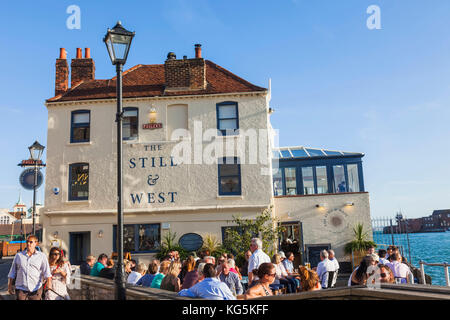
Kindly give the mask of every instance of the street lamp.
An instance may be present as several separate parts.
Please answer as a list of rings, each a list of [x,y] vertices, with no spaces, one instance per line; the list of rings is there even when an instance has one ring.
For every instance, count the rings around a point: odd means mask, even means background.
[[[33,159],[34,167],[34,174],[33,195],[33,203],[32,224],[32,234],[35,235],[35,227],[36,205],[36,193],[38,174],[38,162],[39,162],[45,147],[36,141],[29,147],[28,147],[30,154],[32,161]]]
[[[108,30],[103,40],[106,45],[112,64],[116,66],[117,75],[116,80],[117,110],[116,116],[117,130],[117,206],[118,210],[117,225],[117,231],[118,263],[115,276],[116,288],[115,296],[117,300],[126,300],[126,292],[123,259],[123,214],[122,191],[122,122],[123,118],[122,99],[122,76],[123,66],[126,62],[131,43],[135,33],[127,30],[123,27],[120,21],[113,28]]]

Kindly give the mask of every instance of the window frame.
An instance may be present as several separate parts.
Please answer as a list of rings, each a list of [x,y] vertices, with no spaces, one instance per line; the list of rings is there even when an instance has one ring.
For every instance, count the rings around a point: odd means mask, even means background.
[[[68,190],[68,201],[84,201],[89,200],[89,181],[90,175],[89,170],[90,172],[90,167],[89,163],[71,163],[73,164],[69,164],[69,171]],[[87,165],[88,167],[88,174],[87,191],[88,195],[85,197],[72,197],[72,169],[74,165],[81,166]]]
[[[143,222],[145,223],[128,224],[124,224],[124,228],[126,226],[133,226],[134,228],[134,251],[130,251],[131,254],[150,253],[156,253],[160,251],[162,243],[162,223],[147,223]],[[139,249],[139,226],[142,225],[158,225],[159,229],[159,240],[160,248],[158,249],[152,250],[136,251],[136,249]],[[113,231],[112,240],[113,244],[112,249],[113,247],[113,252],[117,252],[117,224],[113,224],[112,227]]]
[[[137,117],[136,124],[137,133],[136,137],[125,137],[123,134],[124,130],[124,122],[125,116],[122,120],[122,140],[125,141],[138,140],[139,138],[139,108],[137,107],[124,107],[123,110],[124,114],[127,111],[136,111],[136,119]],[[131,126],[131,123],[130,124]]]
[[[239,113],[238,102],[230,101],[225,101],[216,104],[216,112],[217,126],[217,130],[220,131],[223,136],[227,136],[238,135],[239,133]],[[233,105],[235,106],[236,114],[236,118],[219,118],[219,110],[221,106],[230,106],[228,105]],[[220,121],[223,120],[236,120],[236,129],[233,130],[233,133],[227,134],[227,131],[230,132],[230,129],[220,129]]]
[[[219,159],[218,164],[218,192],[219,196],[225,196],[242,195],[242,191],[241,166],[238,157],[224,157]],[[239,191],[233,192],[226,192],[222,190],[221,183],[221,178],[228,177],[236,177],[236,175],[233,175],[221,176],[221,165],[230,165],[232,164],[226,162],[226,159],[233,159],[233,165],[237,165],[238,171],[238,175],[237,175],[239,183]]]
[[[70,139],[70,143],[81,143],[90,142],[91,132],[90,126],[91,122],[91,114],[90,110],[75,110],[71,112],[71,120]],[[74,129],[77,128],[86,128],[86,126],[89,130],[89,135],[88,139],[76,140],[74,140]],[[74,119],[75,115],[80,114],[84,114],[82,113],[87,113],[89,116],[89,122],[85,123],[77,124],[74,123]]]
[[[352,157],[334,157],[330,159],[305,159],[307,160],[289,159],[284,160],[279,159],[278,167],[280,168],[282,175],[283,190],[284,194],[281,196],[286,196],[286,184],[284,172],[284,168],[289,168],[296,167],[297,195],[305,195],[304,192],[303,175],[302,168],[307,167],[313,167],[314,187],[314,193],[306,196],[313,195],[336,194],[338,193],[334,191],[334,173],[333,166],[340,165],[344,166],[344,173],[346,181],[346,189],[345,193],[349,193],[348,184],[348,176],[347,165],[357,165],[358,178],[359,182],[359,189],[356,193],[365,192],[363,172],[362,162],[360,158]],[[317,167],[326,167],[327,183],[327,193],[318,193],[317,174]],[[282,195],[278,195],[277,197]]]

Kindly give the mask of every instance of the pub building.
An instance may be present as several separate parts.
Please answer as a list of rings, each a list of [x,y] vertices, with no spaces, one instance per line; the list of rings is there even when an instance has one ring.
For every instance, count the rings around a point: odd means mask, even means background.
[[[226,228],[232,227],[233,214],[252,219],[272,205],[272,212],[286,228],[280,243],[282,250],[294,249],[298,262],[316,264],[318,251],[323,248],[334,248],[340,261],[348,261],[343,252],[344,243],[353,240],[352,227],[362,221],[370,231],[369,195],[364,188],[361,154],[302,147],[273,148],[274,132],[270,123],[270,90],[254,85],[216,64],[202,57],[201,45],[195,45],[195,58],[177,59],[174,53],[169,53],[163,64],[137,65],[123,72],[123,100],[124,110],[123,135],[124,252],[131,252],[134,259],[146,263],[159,251],[164,234],[170,231],[186,246],[210,234],[222,241]],[[116,252],[117,195],[116,115],[116,79],[95,79],[95,63],[88,47],[83,57],[80,47],[71,63],[69,88],[69,68],[65,48],[60,48],[60,56],[56,61],[55,96],[46,100],[48,115],[47,162],[45,192],[45,206],[41,211],[44,250],[48,250],[51,243],[60,243],[74,265],[81,263],[87,255]],[[239,145],[252,132],[258,135],[257,139],[266,143],[246,143]],[[210,141],[215,141],[215,147],[211,147]],[[256,161],[250,161],[256,153]]]

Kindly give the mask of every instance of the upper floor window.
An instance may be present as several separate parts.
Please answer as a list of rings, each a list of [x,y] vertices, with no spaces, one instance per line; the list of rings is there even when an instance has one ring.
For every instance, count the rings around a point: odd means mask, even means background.
[[[122,124],[123,132],[123,140],[134,140],[138,138],[138,108],[134,107],[127,107],[123,109],[123,120]]]
[[[241,175],[240,166],[238,158],[223,158],[219,160],[218,170],[219,190],[219,195],[241,195]]]
[[[237,134],[239,127],[238,110],[238,106],[237,102],[223,102],[217,104],[217,128],[221,131],[223,135],[230,135]]]
[[[70,141],[71,143],[88,142],[90,141],[90,110],[78,110],[76,111],[72,111],[71,118],[71,134]]]
[[[319,165],[314,165],[310,162],[303,165],[299,164],[294,167],[281,167],[273,176],[274,196],[303,194],[301,195],[325,194],[329,193],[356,192],[364,191],[363,180],[361,173],[362,168],[360,163],[347,163],[337,164],[333,161],[332,163],[318,163]]]
[[[88,200],[89,190],[89,164],[85,163],[77,163],[69,165],[69,200]]]

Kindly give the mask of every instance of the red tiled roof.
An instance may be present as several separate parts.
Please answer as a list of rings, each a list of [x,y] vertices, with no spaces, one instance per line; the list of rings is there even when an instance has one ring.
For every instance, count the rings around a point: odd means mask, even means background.
[[[16,223],[14,224],[6,224],[0,225],[0,235],[10,235],[11,233],[14,235],[20,235],[21,233],[21,225],[20,223]],[[32,233],[32,224],[23,224],[23,229],[24,233],[28,234],[28,235]],[[42,229],[42,225],[40,224],[35,224],[35,230],[37,231],[41,229]]]
[[[126,70],[123,74],[123,98],[162,96],[196,95],[226,93],[265,91],[266,89],[252,84],[210,61],[205,59],[206,67],[206,77],[207,85],[206,89],[202,90],[177,91],[173,92],[164,92],[165,86],[165,73],[164,64],[152,65],[138,65]],[[78,84],[61,95],[56,96],[47,100],[47,102],[74,101],[83,100],[116,98],[116,83],[115,78],[104,80],[92,80]]]

